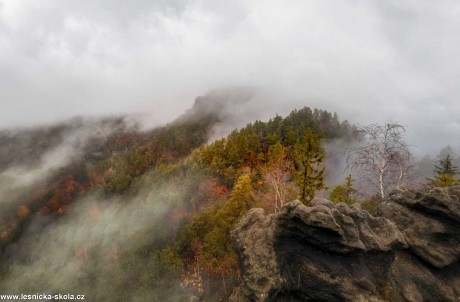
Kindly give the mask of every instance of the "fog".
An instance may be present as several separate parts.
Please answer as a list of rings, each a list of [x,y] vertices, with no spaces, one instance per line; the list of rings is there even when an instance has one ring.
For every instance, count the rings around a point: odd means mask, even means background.
[[[254,87],[278,106],[266,105],[259,108],[266,115],[307,105],[338,112],[341,117],[356,123],[398,121],[408,126],[410,143],[419,147],[417,153],[436,152],[448,143],[456,150],[460,149],[459,141],[455,139],[460,131],[460,90],[457,81],[460,75],[460,61],[455,57],[460,51],[460,4],[456,1],[367,1],[363,0],[335,1],[215,1],[199,0],[177,1],[63,1],[2,0],[0,7],[0,128],[48,123],[78,115],[147,114],[149,123],[154,125],[170,121],[191,105],[196,97],[216,88],[239,86]]]
[[[85,294],[88,299],[113,301],[123,299],[135,300],[156,299],[167,297],[173,301],[183,301],[185,292],[180,286],[180,279],[167,275],[162,278],[156,275],[159,269],[153,253],[146,255],[138,254],[147,246],[151,247],[167,238],[177,222],[169,224],[165,219],[175,207],[180,206],[184,193],[178,185],[164,183],[162,190],[151,186],[134,196],[126,197],[103,198],[97,194],[89,195],[73,204],[59,220],[49,215],[36,214],[18,241],[11,244],[6,248],[4,257],[9,260],[6,266],[8,272],[2,281],[0,289],[3,293],[25,292],[31,294],[53,294],[58,293]],[[142,274],[149,274],[149,286],[143,283]]]
[[[173,293],[160,291],[166,281],[159,277],[144,279],[155,284],[139,287],[129,284],[133,276],[124,273],[137,270],[113,260],[129,250],[158,243],[158,248],[164,248],[171,229],[178,227],[178,221],[166,222],[186,198],[187,181],[199,181],[200,175],[191,173],[181,182],[156,183],[152,173],[138,180],[146,184],[139,193],[118,197],[91,192],[65,208],[65,214],[44,214],[30,201],[58,170],[89,154],[95,153],[106,138],[129,129],[150,128],[173,121],[200,100],[199,96],[216,100],[220,122],[212,129],[209,141],[222,137],[232,130],[256,119],[266,120],[276,114],[284,116],[294,109],[309,106],[339,113],[340,118],[358,126],[373,123],[396,122],[406,125],[408,142],[416,155],[431,154],[433,160],[443,147],[450,144],[460,161],[460,88],[458,81],[460,74],[460,5],[456,0],[437,1],[393,0],[380,1],[360,0],[333,1],[329,0],[256,1],[188,0],[183,1],[145,0],[120,1],[94,0],[66,1],[0,0],[0,131],[0,157],[0,241],[16,227],[11,221],[25,218],[29,213],[18,214],[21,205],[30,206],[32,213],[19,238],[2,250],[0,255],[5,262],[1,291],[74,291],[77,283],[92,299],[109,300],[122,294],[126,283],[134,300],[157,294],[167,296]],[[352,146],[348,141],[325,141],[327,173],[327,183],[331,186],[345,182],[345,151]],[[21,146],[16,149],[8,148],[8,137],[17,137],[38,126],[47,128],[77,116],[85,117],[57,135],[42,135],[48,139],[44,144],[12,141],[11,146]],[[125,116],[120,124],[116,122],[99,123],[100,117]],[[136,265],[156,265],[151,254],[146,262],[143,255]],[[181,280],[172,279],[169,289],[176,290]],[[432,174],[433,163],[427,158],[425,170]],[[33,131],[24,137],[31,140],[38,137]],[[141,271],[155,271],[148,266]]]

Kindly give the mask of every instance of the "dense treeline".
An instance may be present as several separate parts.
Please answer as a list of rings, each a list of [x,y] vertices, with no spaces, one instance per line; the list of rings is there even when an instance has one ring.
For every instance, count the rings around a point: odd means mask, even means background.
[[[349,125],[347,121],[340,123],[337,114],[333,115],[326,111],[316,109],[312,110],[306,107],[300,110],[294,110],[290,115],[285,118],[278,116],[266,122],[257,121],[248,125],[242,129],[233,131],[228,137],[217,141],[202,149],[196,155],[198,162],[207,169],[217,175],[226,177],[232,183],[236,178],[241,167],[245,167],[254,168],[269,161],[270,148],[279,143],[286,148],[287,157],[292,159],[293,155],[293,148],[296,143],[302,140],[309,128],[314,133],[318,134],[318,138],[328,138],[330,139],[339,137],[344,138],[351,139],[354,128]]]
[[[257,121],[233,132],[225,138],[216,141],[195,151],[191,160],[222,186],[228,189],[229,194],[213,195],[214,200],[209,200],[203,203],[203,207],[184,228],[175,245],[177,253],[184,262],[184,270],[189,273],[185,276],[194,276],[189,283],[197,284],[197,290],[202,291],[205,296],[217,298],[224,297],[230,293],[227,287],[232,286],[238,281],[237,258],[230,244],[230,231],[239,219],[253,206],[262,207],[271,212],[279,210],[283,203],[298,198],[307,202],[313,198],[315,191],[325,189],[322,160],[324,153],[320,144],[321,139],[343,138],[349,140],[353,138],[355,128],[344,122],[340,122],[337,116],[321,110],[306,108],[294,111],[285,118],[278,116],[266,122]]]

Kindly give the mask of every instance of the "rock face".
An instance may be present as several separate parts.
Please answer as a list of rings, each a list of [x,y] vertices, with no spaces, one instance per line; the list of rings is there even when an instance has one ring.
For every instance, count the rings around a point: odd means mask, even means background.
[[[248,212],[238,224],[232,234],[235,248],[239,254],[243,280],[230,297],[230,301],[410,301],[460,301],[460,189],[427,189],[420,191],[398,191],[378,206],[377,216],[373,216],[356,204],[350,207],[344,204],[334,205],[325,199],[316,199],[309,208],[298,201],[289,202],[278,214],[265,215],[262,209],[254,209]]]

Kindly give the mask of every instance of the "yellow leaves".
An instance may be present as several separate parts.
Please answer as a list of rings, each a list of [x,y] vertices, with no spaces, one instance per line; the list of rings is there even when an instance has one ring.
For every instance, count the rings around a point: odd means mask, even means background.
[[[458,184],[459,182],[460,181],[453,176],[448,174],[439,174],[435,177],[437,178],[433,180],[433,184],[443,187],[447,187]]]

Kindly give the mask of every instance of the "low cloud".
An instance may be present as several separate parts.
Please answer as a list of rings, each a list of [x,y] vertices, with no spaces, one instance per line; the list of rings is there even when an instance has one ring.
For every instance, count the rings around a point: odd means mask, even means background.
[[[450,144],[458,150],[459,105],[460,89],[456,80],[460,75],[460,61],[455,59],[460,50],[460,5],[454,0],[440,2],[407,0],[378,2],[370,1],[289,1],[213,1],[199,0],[177,1],[91,1],[49,1],[45,4],[30,0],[2,1],[0,8],[0,90],[3,98],[0,104],[0,127],[46,123],[78,115],[92,115],[129,113],[138,114],[148,112],[150,123],[159,124],[172,120],[192,104],[195,97],[215,88],[234,86],[254,87],[272,98],[259,108],[272,115],[278,111],[270,100],[275,99],[279,107],[290,108],[308,105],[338,112],[341,117],[363,124],[391,119],[408,125],[411,130],[410,141],[424,152],[435,152],[436,147]]]
[[[138,249],[148,246],[151,253],[153,245],[158,244],[160,249],[172,230],[176,227],[177,222],[168,223],[165,219],[175,209],[179,207],[183,199],[184,190],[177,183],[163,183],[161,188],[150,186],[143,189],[138,195],[124,197],[104,198],[96,194],[90,194],[83,199],[79,199],[66,209],[65,215],[58,217],[36,213],[18,241],[9,245],[4,252],[3,257],[8,260],[7,271],[0,287],[3,293],[46,293],[51,294],[62,293],[85,294],[88,300],[111,300],[129,296],[131,300],[136,299],[136,295],[148,295],[152,297],[160,297],[164,295],[177,295],[181,293],[166,292],[171,289],[179,290],[180,279],[170,279],[169,288],[163,287],[165,280],[150,281],[149,285],[133,283],[131,277],[143,279],[137,275],[132,277],[130,274],[156,274],[151,270],[160,268],[155,267],[153,254],[146,255],[138,254]],[[130,263],[125,267],[127,261],[142,261],[135,264]],[[134,270],[132,265],[140,266]]]

